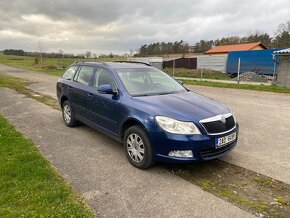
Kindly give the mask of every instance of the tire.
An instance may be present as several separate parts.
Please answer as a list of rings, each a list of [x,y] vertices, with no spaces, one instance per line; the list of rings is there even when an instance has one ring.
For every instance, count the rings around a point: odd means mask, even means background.
[[[69,127],[73,127],[77,125],[78,124],[77,120],[75,120],[73,112],[71,108],[71,106],[68,100],[67,100],[63,102],[62,107],[62,112],[63,118],[65,125]]]
[[[148,168],[154,164],[153,156],[152,151],[151,145],[148,137],[147,134],[144,129],[139,126],[132,126],[126,130],[123,141],[125,153],[130,163],[137,168],[141,169],[145,169]]]

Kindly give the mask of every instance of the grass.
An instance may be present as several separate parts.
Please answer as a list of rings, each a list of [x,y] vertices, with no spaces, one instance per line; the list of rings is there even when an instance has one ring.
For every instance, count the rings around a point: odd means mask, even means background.
[[[209,192],[237,206],[246,211],[248,211],[257,216],[274,217],[290,217],[290,185],[235,165],[230,164],[219,160],[215,160],[204,163],[199,163],[181,166],[182,165],[166,165],[165,167],[175,174],[188,181],[200,187],[205,191]]]
[[[59,105],[56,99],[52,98],[51,96],[43,95],[25,87],[33,82],[26,80],[18,78],[1,73],[0,74],[0,87],[5,87],[13,89],[20,93],[21,93],[28,97],[32,98],[50,106],[55,109],[59,109]]]
[[[254,209],[258,212],[262,212],[261,213],[265,211],[267,207],[265,203],[261,201],[259,202],[255,202],[251,200],[248,198],[240,196],[238,193],[233,192],[232,188],[224,185],[217,184],[217,182],[212,179],[203,179],[199,182],[202,184],[200,184],[204,191],[215,193],[222,197],[226,198],[229,201],[242,206]]]
[[[214,87],[227,88],[240,89],[247,90],[262,91],[280,93],[290,93],[290,88],[287,88],[273,85],[269,86],[261,85],[240,84],[233,84],[218,82],[202,81],[187,80],[183,80],[184,84],[193,85],[205,86]]]
[[[278,196],[277,198],[276,196],[276,200],[279,204],[287,206],[285,205],[290,204],[290,201],[288,202],[284,199],[282,197]]]
[[[193,69],[177,68],[174,73],[174,77],[181,77],[196,78],[200,78],[201,76],[201,70],[199,69]],[[232,78],[226,74],[221,72],[212,70],[208,70],[204,69],[203,72],[203,78],[206,79],[226,80],[231,80]],[[172,68],[166,68],[162,70],[171,76],[173,76],[173,72]]]
[[[27,139],[17,131],[0,114],[0,202],[0,217],[95,217],[94,213],[82,200],[51,166],[48,161],[44,159],[32,141]]]
[[[35,57],[21,56],[6,55],[0,54],[0,63],[10,66],[23,69],[47,73],[47,74],[59,76],[63,74],[65,68],[66,68],[70,65],[75,61],[77,60],[96,61],[108,61],[121,60],[125,60],[125,58],[118,57],[116,58],[103,58],[93,59],[65,58],[43,58],[43,62],[41,65],[39,60],[37,65],[36,63],[35,65]]]

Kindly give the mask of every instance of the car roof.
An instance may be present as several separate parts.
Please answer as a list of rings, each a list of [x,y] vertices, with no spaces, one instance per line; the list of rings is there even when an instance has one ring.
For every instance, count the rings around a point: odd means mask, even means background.
[[[99,66],[106,66],[112,69],[118,69],[135,68],[151,68],[153,67],[148,64],[140,62],[107,62],[89,61],[78,61],[73,64],[75,65],[82,65]]]

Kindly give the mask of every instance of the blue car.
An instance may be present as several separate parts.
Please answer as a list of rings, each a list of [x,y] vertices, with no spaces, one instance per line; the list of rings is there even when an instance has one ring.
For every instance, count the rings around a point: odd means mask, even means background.
[[[238,137],[238,125],[231,111],[227,106],[220,102],[190,91],[181,84],[163,72],[147,64],[132,62],[90,62],[78,61],[71,65],[57,82],[57,95],[59,103],[62,109],[63,119],[66,126],[72,127],[81,122],[98,130],[123,143],[126,156],[131,164],[140,169],[145,169],[153,165],[155,161],[170,162],[191,162],[209,160],[223,156],[235,147]]]

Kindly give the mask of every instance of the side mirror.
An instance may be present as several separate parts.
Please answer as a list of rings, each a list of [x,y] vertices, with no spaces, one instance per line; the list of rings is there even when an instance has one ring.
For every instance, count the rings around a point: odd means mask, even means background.
[[[181,80],[176,80],[179,84],[183,86],[183,81]]]
[[[100,85],[98,88],[98,91],[101,93],[106,94],[110,94],[117,95],[118,93],[118,91],[114,90],[113,89],[111,85],[109,84],[102,84],[104,85]]]

